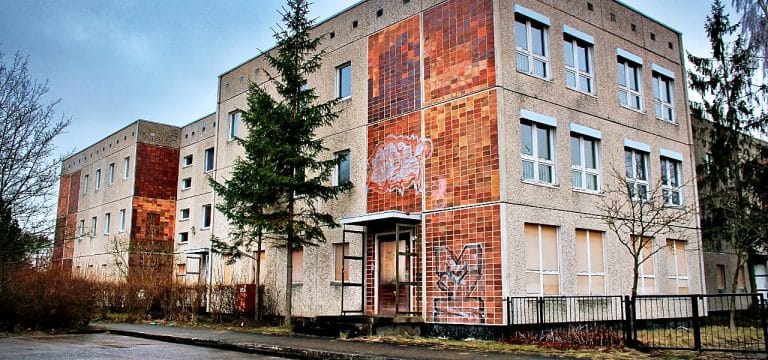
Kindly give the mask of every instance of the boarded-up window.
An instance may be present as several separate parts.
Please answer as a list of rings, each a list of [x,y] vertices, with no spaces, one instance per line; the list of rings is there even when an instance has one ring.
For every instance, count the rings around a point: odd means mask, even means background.
[[[186,275],[186,264],[182,263],[178,264],[177,265],[177,277],[182,278]]]
[[[737,283],[737,290],[740,291],[745,291],[746,287],[745,286],[745,278],[744,276],[745,272],[743,267],[738,270]]]
[[[557,228],[553,226],[540,225],[536,224],[525,224],[524,231],[524,236],[526,247],[526,285],[527,293],[533,295],[559,295],[559,273]]]
[[[668,260],[668,264],[669,278],[677,294],[689,294],[689,283],[687,257],[685,250],[686,242],[679,240],[667,240]]]
[[[726,288],[725,273],[725,266],[721,264],[717,264],[716,267],[716,274],[717,288],[718,292],[724,292]]]
[[[640,250],[639,255],[639,260],[643,261],[640,265],[639,271],[638,288],[638,294],[656,294],[655,271],[655,254],[650,255],[653,251],[654,247],[653,243],[653,239],[646,237],[641,240],[637,240],[642,242],[643,246]]]
[[[603,238],[602,233],[597,231],[577,229],[576,234],[577,283],[577,295],[605,295],[605,266],[604,261]]]
[[[302,248],[292,249],[292,282],[295,283],[299,283],[303,282],[303,276],[304,272],[303,263],[303,259],[304,249]]]
[[[410,232],[401,232],[398,239],[396,239],[395,234],[378,235],[380,255],[380,284],[394,284],[398,281],[407,281],[408,277],[407,269],[408,269],[407,259],[404,255],[398,257],[397,252],[405,252],[409,250],[408,242],[411,236]],[[399,239],[399,246],[396,247],[396,243]]]
[[[254,258],[258,255],[259,262],[260,266],[259,275],[259,283],[264,285],[266,270],[265,272],[266,264],[266,252],[263,250],[259,251],[255,251],[254,254]],[[256,262],[254,259],[253,264],[254,268],[254,272],[255,272]]]
[[[349,243],[342,244],[340,243],[338,244],[333,244],[334,250],[334,265],[335,273],[334,280],[337,281],[349,281],[349,260],[344,260],[342,256],[349,255]]]

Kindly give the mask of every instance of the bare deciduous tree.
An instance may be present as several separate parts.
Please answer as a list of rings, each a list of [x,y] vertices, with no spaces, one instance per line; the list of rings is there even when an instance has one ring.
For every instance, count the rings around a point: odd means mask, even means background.
[[[14,218],[26,232],[34,235],[47,234],[52,230],[51,212],[55,209],[55,185],[58,180],[58,171],[61,159],[55,156],[54,140],[70,123],[70,119],[58,118],[54,109],[59,100],[46,103],[44,98],[48,91],[48,83],[31,79],[28,70],[28,58],[16,52],[11,62],[6,63],[5,55],[0,48],[0,195],[11,209]]]
[[[598,214],[595,218],[605,223],[632,258],[633,276],[631,295],[636,297],[641,266],[664,248],[667,244],[654,241],[659,235],[685,240],[685,231],[691,216],[692,211],[690,207],[685,205],[675,206],[669,206],[666,200],[670,195],[669,188],[665,188],[661,179],[640,190],[619,170],[614,168],[612,172],[614,180],[613,184],[608,183],[604,188],[604,195],[598,203]],[[684,187],[681,183],[679,188]]]

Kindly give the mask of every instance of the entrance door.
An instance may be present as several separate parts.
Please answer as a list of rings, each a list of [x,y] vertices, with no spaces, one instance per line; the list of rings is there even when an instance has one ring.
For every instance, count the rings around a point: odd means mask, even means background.
[[[411,296],[410,291],[411,287],[402,283],[410,279],[411,264],[410,257],[406,257],[398,254],[409,253],[412,247],[411,240],[412,232],[410,231],[401,231],[398,238],[395,233],[384,234],[380,234],[376,236],[378,244],[378,269],[379,274],[378,279],[378,314],[381,316],[395,316],[397,312],[404,313],[410,311],[410,305]]]

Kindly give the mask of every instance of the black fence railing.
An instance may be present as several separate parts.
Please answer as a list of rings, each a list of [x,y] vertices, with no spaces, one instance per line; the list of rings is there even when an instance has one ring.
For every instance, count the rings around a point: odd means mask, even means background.
[[[623,338],[626,345],[642,349],[679,349],[705,351],[768,352],[768,322],[766,317],[768,304],[761,294],[718,294],[714,295],[643,295],[632,298],[628,296],[570,296],[514,297],[506,298],[507,318],[511,333],[552,332],[556,329],[571,331],[582,329],[598,329]]]

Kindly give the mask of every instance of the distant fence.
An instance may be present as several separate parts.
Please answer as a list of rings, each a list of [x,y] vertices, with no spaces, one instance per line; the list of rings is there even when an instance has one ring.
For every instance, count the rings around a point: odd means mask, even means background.
[[[555,329],[598,329],[623,337],[625,345],[643,349],[675,349],[705,351],[768,352],[768,325],[766,317],[766,301],[761,294],[717,294],[713,295],[643,295],[632,298],[628,296],[560,296],[530,297],[510,297],[505,300],[507,308],[507,322],[511,332],[551,332]]]

